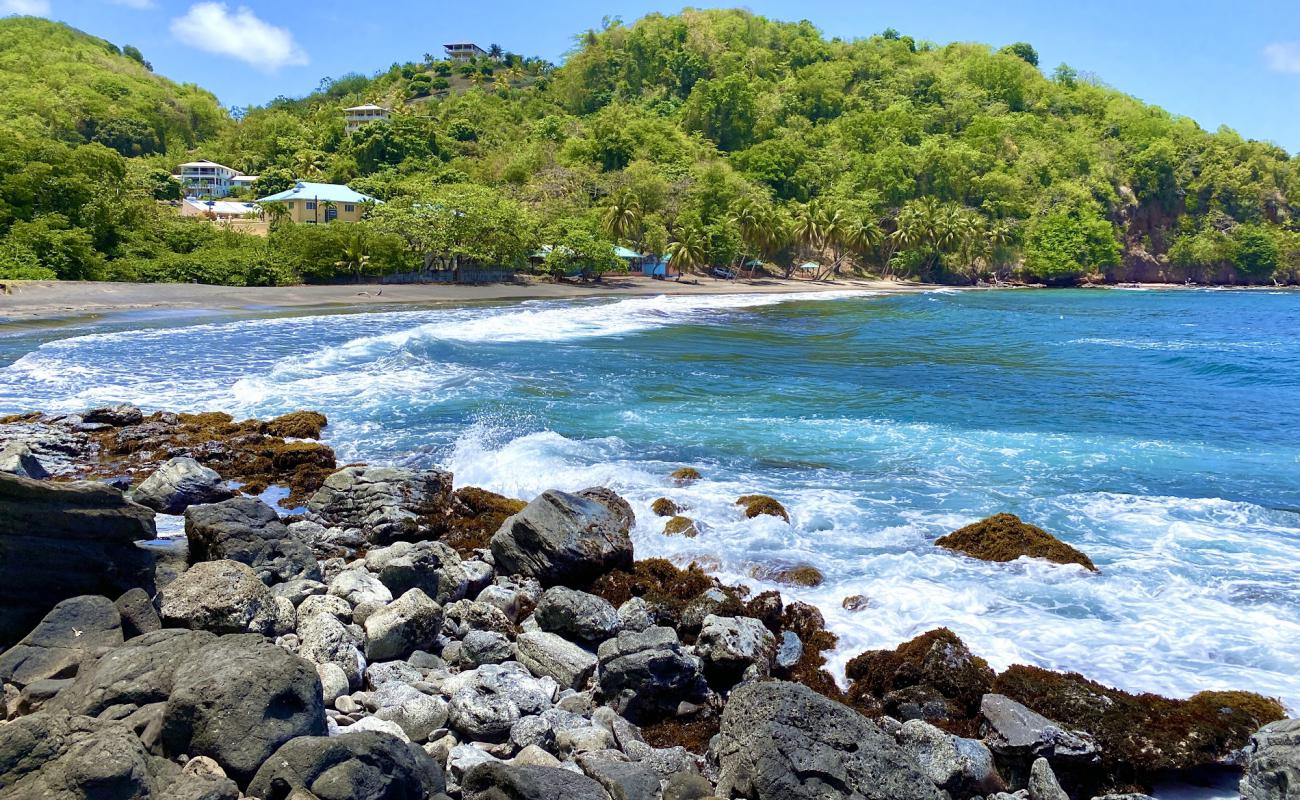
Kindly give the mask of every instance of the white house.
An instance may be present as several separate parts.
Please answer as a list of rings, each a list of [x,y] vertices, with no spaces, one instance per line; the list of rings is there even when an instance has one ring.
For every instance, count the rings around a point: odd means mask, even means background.
[[[209,161],[201,160],[181,164],[176,177],[182,185],[183,194],[188,197],[208,197],[217,198],[224,197],[230,193],[231,189],[245,182],[251,184],[258,176],[245,176],[237,170]]]
[[[377,105],[367,104],[344,109],[346,116],[346,131],[349,135],[364,125],[371,122],[387,120],[392,110]]]
[[[445,44],[444,49],[447,56],[450,60],[457,61],[468,61],[477,57],[486,56],[487,52],[474,43],[462,42]]]

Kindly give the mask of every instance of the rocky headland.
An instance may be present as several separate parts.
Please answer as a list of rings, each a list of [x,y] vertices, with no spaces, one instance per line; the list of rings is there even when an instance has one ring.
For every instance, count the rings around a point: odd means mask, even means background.
[[[456,483],[447,471],[337,464],[332,449],[318,441],[328,421],[312,412],[241,422],[222,414],[151,414],[121,405],[76,415],[29,414],[0,420],[0,799],[501,800],[700,800],[704,798],[921,800],[1141,798],[1156,776],[1209,766],[1242,771],[1241,796],[1254,800],[1300,797],[1300,726],[1277,701],[1246,692],[1204,692],[1185,700],[1126,693],[1080,677],[1022,665],[997,673],[948,629],[933,630],[893,649],[859,653],[840,677],[825,670],[825,654],[838,644],[814,606],[721,583],[698,566],[634,557],[632,507],[605,486],[516,500]],[[992,562],[1037,556],[1094,569],[1088,557],[1009,515],[999,515],[938,543]],[[170,549],[155,542],[157,513],[183,515],[185,536]],[[653,508],[679,536],[700,531],[675,501],[667,497]],[[738,499],[737,514],[786,516],[778,499],[754,495]],[[821,579],[792,564],[763,577],[812,586]],[[270,485],[286,490],[280,509],[258,499]],[[685,469],[664,480],[667,488],[699,477]]]

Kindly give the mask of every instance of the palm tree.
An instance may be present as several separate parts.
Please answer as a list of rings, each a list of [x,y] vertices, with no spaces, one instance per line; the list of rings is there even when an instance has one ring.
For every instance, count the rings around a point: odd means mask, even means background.
[[[321,203],[317,203],[318,213],[320,208],[323,206],[325,213],[325,220],[327,223],[332,221],[331,218],[331,210],[337,215],[337,204],[333,201],[328,200]],[[316,220],[319,222],[319,215]]]
[[[669,263],[675,265],[678,270],[677,281],[688,270],[694,269],[704,265],[707,259],[706,242],[703,233],[693,226],[687,225],[679,229],[677,237],[668,245],[667,252]]]
[[[348,240],[342,252],[340,260],[335,262],[335,266],[340,269],[355,273],[356,282],[360,282],[362,274],[372,259],[368,253],[362,230],[357,229]]]
[[[813,255],[818,255],[823,247],[824,243],[824,230],[825,214],[819,201],[813,200],[797,207],[792,232],[796,241],[811,251]]]
[[[495,61],[501,59],[504,51],[500,45],[494,43],[489,46],[488,51],[488,56]]]
[[[643,215],[639,200],[630,194],[625,194],[615,199],[604,211],[602,222],[605,232],[616,242],[627,240],[635,241],[640,231]]]
[[[281,225],[287,221],[291,221],[291,215],[288,207],[283,201],[273,201],[262,204],[262,208],[265,215],[269,222],[270,230],[277,230]]]

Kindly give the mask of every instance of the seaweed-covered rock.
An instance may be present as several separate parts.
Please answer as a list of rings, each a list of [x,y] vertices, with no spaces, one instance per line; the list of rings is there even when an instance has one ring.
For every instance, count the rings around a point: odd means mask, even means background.
[[[506,519],[522,510],[527,505],[526,501],[511,498],[476,487],[463,487],[453,492],[450,513],[446,522],[446,531],[442,540],[466,557],[475,550],[489,548],[492,535],[496,533]]]
[[[268,584],[298,579],[320,580],[321,574],[317,560],[308,546],[291,535],[275,510],[257,498],[240,496],[219,503],[190,506],[185,512],[185,531],[188,543],[188,557],[191,563],[227,559],[247,564]]]
[[[682,467],[673,471],[669,476],[677,486],[684,486],[692,484],[703,478],[700,471],[692,467]]]
[[[217,472],[188,457],[175,457],[161,465],[130,493],[132,500],[164,514],[180,514],[193,505],[214,503],[229,499],[233,494]]]
[[[443,768],[417,745],[403,742],[394,736],[375,732],[360,732],[340,737],[301,737],[284,744],[262,766],[249,784],[248,795],[269,800],[303,796],[295,792],[311,792],[308,796],[326,800],[423,800],[437,796],[447,788]]]
[[[649,608],[650,613],[658,622],[678,624],[688,604],[710,589],[717,586],[718,582],[694,564],[682,570],[666,559],[647,559],[638,561],[629,569],[618,569],[609,571],[593,582],[589,591],[604,598],[617,607],[635,597],[643,599]]]
[[[576,585],[585,583],[611,569],[630,566],[632,562],[632,543],[622,521],[603,504],[574,495],[552,490],[543,493],[517,514],[507,519],[490,541],[498,572],[535,577],[545,585]]]
[[[891,693],[916,688],[928,689],[941,698],[951,701],[955,715],[960,718],[972,718],[978,710],[981,699],[991,688],[995,675],[985,660],[973,655],[961,639],[948,629],[940,628],[921,635],[893,650],[867,651],[851,659],[846,667],[846,675],[852,683],[850,697],[881,700]],[[927,721],[940,723],[945,721],[926,714]]]
[[[136,406],[131,404],[119,404],[114,406],[102,407],[88,410],[81,415],[84,422],[92,424],[102,424],[114,427],[124,427],[141,423],[144,418],[143,412]]]
[[[816,567],[809,564],[767,564],[753,566],[749,571],[750,575],[756,579],[785,585],[810,588],[820,586],[825,580],[823,573]]]
[[[36,681],[75,676],[81,664],[97,656],[99,650],[119,646],[123,641],[121,619],[113,602],[102,596],[82,596],[62,601],[44,617],[34,630],[13,647],[0,654],[0,682],[13,684],[20,688]]]
[[[364,531],[371,542],[378,544],[436,534],[442,530],[449,512],[452,486],[452,474],[438,470],[418,471],[398,468],[357,466],[344,468],[329,476],[307,504],[307,519],[327,527],[356,528]]]
[[[1278,701],[1247,692],[1204,691],[1185,700],[1171,699],[1152,694],[1131,694],[1091,681],[1075,673],[1059,673],[1035,667],[1014,665],[997,677],[994,690],[1063,725],[1089,733],[1100,748],[1103,766],[1111,774],[1127,780],[1164,769],[1183,769],[1216,763],[1247,745],[1251,735],[1267,724],[1285,718],[1284,708]]]
[[[913,758],[891,738],[862,715],[801,685],[779,681],[747,683],[733,691],[724,710],[716,752],[719,768],[717,795],[723,797],[741,796],[758,800],[820,800],[831,797],[858,800],[939,800],[943,797]]]
[[[776,499],[766,495],[743,495],[737,499],[736,504],[742,507],[746,517],[752,519],[761,516],[773,516],[789,522],[789,515],[783,505]]]
[[[688,538],[697,538],[700,534],[700,525],[693,519],[688,517],[677,515],[670,518],[665,522],[663,533],[667,536],[682,536]]]
[[[59,601],[82,595],[102,595],[113,598],[136,586],[154,592],[154,555],[134,543],[155,538],[154,511],[128,501],[119,490],[100,483],[59,483],[38,481],[0,472],[0,588],[0,646],[11,644],[27,634]]]
[[[1289,719],[1270,723],[1252,736],[1246,750],[1248,760],[1245,773],[1240,785],[1240,793],[1243,800],[1293,800],[1300,791],[1300,719]]]
[[[323,429],[328,423],[327,417],[323,414],[313,411],[295,411],[269,420],[266,424],[266,432],[274,436],[287,438],[310,439],[319,439]]]
[[[1023,556],[1045,559],[1060,564],[1078,564],[1093,572],[1098,570],[1088,556],[1036,526],[1023,522],[1013,514],[1001,513],[953,532],[937,540],[935,545],[982,560],[996,562],[1008,562]]]
[[[650,507],[653,514],[659,517],[673,517],[679,515],[684,508],[677,503],[666,497],[660,497],[653,501]]]

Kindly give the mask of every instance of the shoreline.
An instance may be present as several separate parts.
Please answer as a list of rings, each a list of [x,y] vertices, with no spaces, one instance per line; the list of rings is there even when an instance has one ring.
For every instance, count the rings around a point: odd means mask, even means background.
[[[728,281],[699,276],[692,282],[663,281],[637,277],[613,277],[599,283],[581,284],[535,282],[475,285],[445,284],[390,284],[306,285],[279,287],[233,287],[198,284],[49,281],[6,283],[8,293],[0,294],[0,323],[47,320],[116,312],[189,309],[260,310],[275,308],[355,308],[393,305],[632,296],[751,294],[858,291],[866,290],[887,293],[920,292],[952,287],[892,280],[851,279],[833,282],[768,278]]]

